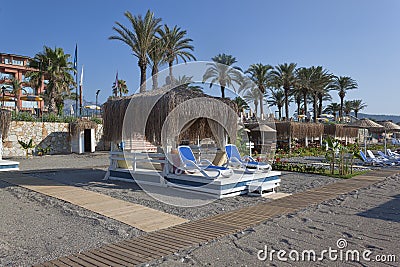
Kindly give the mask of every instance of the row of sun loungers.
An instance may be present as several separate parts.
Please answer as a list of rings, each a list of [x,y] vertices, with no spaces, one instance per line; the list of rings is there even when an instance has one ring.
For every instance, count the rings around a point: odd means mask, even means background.
[[[371,150],[367,150],[367,155],[365,155],[363,151],[360,151],[360,155],[365,164],[369,165],[390,166],[400,165],[400,154],[393,152],[389,149],[386,150],[386,154],[381,151],[377,151],[378,155],[379,156],[375,156],[373,152]]]

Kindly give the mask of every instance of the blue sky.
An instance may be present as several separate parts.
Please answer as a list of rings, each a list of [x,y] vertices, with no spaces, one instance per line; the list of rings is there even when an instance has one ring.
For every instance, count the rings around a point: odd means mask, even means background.
[[[252,63],[261,63],[274,65],[286,62],[294,62],[301,66],[322,65],[336,75],[350,76],[358,82],[359,89],[349,92],[346,99],[362,99],[369,105],[363,112],[379,114],[400,114],[398,106],[400,96],[398,78],[400,71],[398,67],[400,42],[400,1],[394,0],[373,1],[367,0],[345,0],[325,1],[321,0],[241,1],[161,1],[120,0],[110,1],[72,0],[68,1],[40,0],[34,1],[20,0],[17,6],[15,1],[3,1],[0,7],[2,34],[0,45],[1,52],[33,56],[38,52],[42,51],[43,45],[61,47],[73,56],[75,43],[78,43],[79,55],[79,68],[84,64],[84,99],[94,102],[96,89],[102,89],[98,99],[104,102],[111,93],[111,87],[118,69],[119,78],[126,80],[131,92],[135,92],[139,84],[139,71],[136,58],[132,56],[128,47],[120,42],[107,40],[113,33],[112,27],[116,21],[128,24],[123,15],[127,10],[134,14],[144,14],[149,8],[168,25],[177,25],[188,31],[188,36],[194,40],[195,54],[198,60],[207,60],[219,53],[233,54],[238,60],[237,65],[245,69]],[[334,100],[338,101],[337,94],[333,92]]]

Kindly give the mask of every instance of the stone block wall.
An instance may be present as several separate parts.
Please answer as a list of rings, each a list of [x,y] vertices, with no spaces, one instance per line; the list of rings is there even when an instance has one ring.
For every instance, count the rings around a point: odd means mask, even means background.
[[[71,141],[68,123],[33,122],[16,121],[12,121],[10,127],[7,138],[3,142],[3,157],[16,157],[25,156],[25,151],[18,142],[18,139],[26,143],[32,138],[34,144],[44,148],[50,146],[51,149],[49,154],[71,153]],[[99,126],[96,132],[96,145],[102,137],[102,125]]]

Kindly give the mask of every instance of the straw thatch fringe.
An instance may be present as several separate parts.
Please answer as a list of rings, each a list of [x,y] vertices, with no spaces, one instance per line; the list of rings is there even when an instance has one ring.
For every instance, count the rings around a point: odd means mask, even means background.
[[[8,133],[11,122],[11,111],[2,109],[1,111],[0,109],[0,130],[2,134],[2,137],[3,141],[6,137],[7,138]]]
[[[213,114],[224,119],[227,123],[226,127],[228,132],[236,132],[237,117],[233,118],[228,114],[222,113],[226,110],[218,107],[228,106],[233,110],[236,117],[237,106],[232,100],[212,97],[203,93],[183,88],[175,88],[171,90],[165,89],[153,90],[127,97],[107,101],[104,105],[103,119],[104,133],[104,140],[118,142],[125,138],[137,136],[145,136],[148,141],[155,145],[161,145],[161,134],[165,121],[172,111],[179,106],[179,118],[189,117],[199,110],[204,111],[205,115]],[[185,131],[179,135],[179,139],[184,139],[197,140],[198,137],[203,138],[207,138],[213,136],[205,118],[197,118],[195,122]],[[197,101],[194,106],[190,106],[183,104],[197,98],[200,99],[204,98],[223,102],[220,106],[207,105],[207,110],[202,110],[204,101]],[[180,121],[175,119],[170,121],[168,127],[177,128]]]
[[[324,134],[326,135],[333,136],[341,138],[347,137],[352,138],[358,137],[358,128],[346,127],[345,125],[341,124],[324,124]]]
[[[78,119],[77,121],[70,123],[70,131],[72,135],[75,135],[80,132],[86,129],[97,129],[98,126],[96,122],[86,119]]]
[[[290,122],[276,122],[277,138],[282,139],[288,138],[290,134],[292,138],[295,138],[302,139],[306,137],[310,138],[314,137],[315,138],[320,137],[324,132],[324,128],[323,124],[317,123],[310,123]]]

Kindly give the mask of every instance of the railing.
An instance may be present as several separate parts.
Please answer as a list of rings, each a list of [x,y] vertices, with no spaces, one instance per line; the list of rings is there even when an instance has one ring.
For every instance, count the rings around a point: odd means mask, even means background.
[[[118,168],[118,162],[121,161],[132,162],[132,170],[134,174],[137,170],[137,163],[159,163],[163,165],[163,171],[162,169],[163,174],[167,174],[167,165],[168,161],[163,153],[155,153],[137,152],[133,151],[131,152],[123,151],[125,152],[119,151],[110,151],[110,165],[109,169],[114,170]]]

